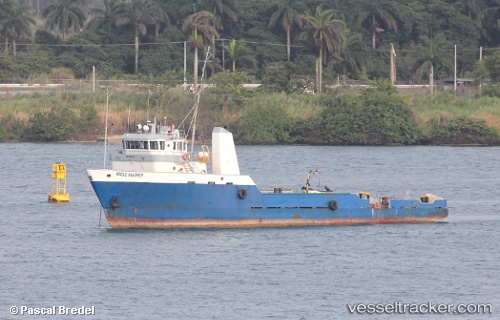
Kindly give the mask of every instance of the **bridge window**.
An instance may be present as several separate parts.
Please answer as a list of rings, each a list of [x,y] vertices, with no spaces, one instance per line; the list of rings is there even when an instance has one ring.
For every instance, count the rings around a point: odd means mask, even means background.
[[[128,149],[143,149],[147,150],[151,147],[150,146],[148,141],[124,141],[123,143],[125,148]],[[158,148],[158,142],[156,141],[152,141],[151,148],[157,150]]]
[[[148,142],[150,143],[150,149],[153,150],[158,150],[158,141],[152,141]]]
[[[131,149],[137,149],[136,141],[128,141],[128,148]]]

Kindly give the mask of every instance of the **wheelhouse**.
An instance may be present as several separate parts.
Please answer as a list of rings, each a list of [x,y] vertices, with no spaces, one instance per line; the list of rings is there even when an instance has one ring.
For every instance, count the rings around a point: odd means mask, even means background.
[[[176,129],[174,130],[172,126],[162,126],[158,134],[154,127],[151,133],[149,130],[149,126],[145,125],[146,126],[138,126],[137,133],[131,134],[125,134],[122,138],[122,147],[126,152],[130,152],[132,150],[147,150],[152,152],[157,151],[162,151],[174,153],[186,153],[188,147],[184,131]]]

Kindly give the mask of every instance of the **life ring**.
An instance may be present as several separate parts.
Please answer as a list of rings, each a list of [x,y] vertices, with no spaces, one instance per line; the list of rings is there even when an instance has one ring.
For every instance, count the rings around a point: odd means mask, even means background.
[[[177,171],[179,172],[183,172],[183,168],[181,168]]]
[[[330,201],[328,205],[330,210],[334,211],[338,209],[338,205],[337,201],[333,200],[331,201]]]
[[[389,201],[388,197],[382,197],[381,204],[382,207],[388,207],[389,205]]]
[[[203,170],[202,169],[201,174],[206,174],[206,172],[207,171]]]
[[[190,158],[188,153],[185,153],[182,155],[182,159],[185,161],[189,160],[189,158]]]
[[[238,197],[241,199],[245,199],[247,196],[247,191],[244,189],[238,189]]]

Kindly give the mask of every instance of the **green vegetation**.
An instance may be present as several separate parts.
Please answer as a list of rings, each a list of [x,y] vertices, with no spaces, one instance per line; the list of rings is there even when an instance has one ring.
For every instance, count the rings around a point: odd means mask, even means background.
[[[284,144],[290,142],[290,133],[293,127],[293,119],[287,114],[286,109],[276,105],[262,106],[264,105],[259,105],[252,108],[248,108],[236,125],[231,128],[235,135],[235,140],[245,144]]]
[[[483,97],[470,101],[464,97],[441,93],[431,100],[428,96],[398,94],[388,80],[379,80],[372,82],[373,88],[357,92],[341,89],[334,94],[318,96],[301,94],[269,93],[264,90],[250,90],[228,84],[246,79],[247,75],[237,72],[215,77],[220,87],[208,88],[203,92],[198,116],[197,139],[203,142],[209,140],[213,126],[227,126],[234,134],[237,143],[250,144],[319,144],[324,145],[459,144],[475,144],[500,145],[500,117],[499,98]],[[0,140],[40,140],[49,141],[72,140],[94,140],[103,136],[106,94],[102,91],[94,94],[84,93],[61,93],[45,95],[14,95],[0,101]],[[168,121],[179,124],[190,111],[194,103],[194,95],[178,87],[169,89],[159,88],[137,88],[114,92],[109,103],[109,129],[111,135],[120,134],[134,128],[136,124],[155,117],[160,121],[166,116]]]
[[[241,143],[376,144],[498,144],[500,79],[500,35],[497,31],[500,18],[500,0],[362,0],[340,1],[281,0],[265,1],[203,0],[0,0],[0,84],[11,83],[51,85],[62,84],[61,91],[35,93],[30,96],[6,94],[0,101],[0,139],[59,140],[95,139],[103,129],[105,86],[113,92],[110,122],[113,133],[129,130],[130,125],[154,116],[179,124],[193,106],[193,95],[181,88],[181,84],[209,83],[213,85],[203,94],[197,131],[199,141],[209,140],[212,125],[227,125]],[[388,80],[392,55],[391,44],[395,49],[396,78],[403,83],[429,84],[429,94],[401,94]],[[454,76],[453,52],[456,43],[458,52],[456,64],[458,77],[475,79],[474,87],[460,87],[456,95],[444,92],[438,81]],[[93,66],[97,69],[98,92],[89,94]],[[366,91],[349,85],[360,79],[370,87]],[[261,83],[261,87],[252,91],[241,87],[245,83]],[[202,72],[199,59],[210,56],[206,71]],[[479,47],[484,49],[479,62]]]
[[[431,144],[498,144],[500,137],[498,131],[487,126],[485,120],[475,120],[467,118],[458,118],[453,120],[437,121],[436,119],[432,119],[428,125],[432,127],[431,128],[429,136],[424,138]]]
[[[404,103],[403,99],[397,95],[391,94],[391,91],[383,91],[379,89],[369,89],[361,94],[347,93],[336,96],[325,96],[320,99],[320,103],[324,106],[324,110],[317,115],[299,123],[296,130],[295,139],[301,143],[313,143],[343,145],[350,145],[354,144],[363,145],[398,144],[412,144],[417,141],[419,131],[416,125],[412,120],[412,112]]]
[[[449,93],[441,93],[431,97],[423,95],[402,95],[408,105],[413,111],[415,115],[417,123],[421,126],[432,119],[444,119],[469,118],[479,120],[485,120],[489,127],[500,129],[500,99],[495,97],[483,96],[472,99],[462,96]]]
[[[247,71],[259,81],[266,78],[268,70],[276,63],[289,63],[295,74],[314,80],[315,93],[320,93],[336,79],[373,79],[389,76],[390,43],[394,44],[396,54],[397,78],[405,82],[428,83],[429,78],[444,79],[453,75],[452,60],[454,45],[458,44],[457,69],[459,77],[472,77],[479,54],[479,48],[483,46],[486,70],[492,72],[483,76],[497,82],[498,59],[488,60],[500,43],[497,21],[500,17],[500,0],[376,0],[326,1],[294,0],[253,1],[209,0],[2,0],[0,4],[0,42],[5,55],[0,55],[0,83],[22,82],[29,83],[31,79],[43,78],[52,83],[58,80],[51,76],[54,68],[68,68],[75,79],[89,79],[94,65],[99,79],[125,79],[133,75],[137,77],[164,79],[165,75],[184,68],[184,45],[188,43],[187,79],[196,85],[201,75],[197,61],[210,48],[214,56],[209,66],[208,77],[225,70]],[[176,81],[183,82],[184,74],[177,73]]]

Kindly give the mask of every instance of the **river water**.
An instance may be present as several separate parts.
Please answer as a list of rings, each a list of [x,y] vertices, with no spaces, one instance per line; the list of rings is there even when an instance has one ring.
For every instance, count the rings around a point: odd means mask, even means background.
[[[88,167],[103,167],[103,143],[1,143],[0,218],[0,319],[64,319],[85,317],[53,315],[27,316],[29,312],[50,310],[54,306],[93,308],[95,319],[367,319],[366,314],[350,313],[347,304],[491,304],[491,313],[455,315],[459,319],[500,319],[500,210],[498,192],[500,185],[500,147],[325,147],[303,146],[237,146],[241,171],[252,176],[261,187],[299,188],[304,185],[309,169],[321,169],[322,173],[313,177],[311,186],[326,185],[335,191],[346,192],[368,191],[375,195],[419,197],[422,193],[432,193],[448,198],[450,216],[440,223],[422,224],[234,230],[111,230],[106,222],[84,171]],[[67,164],[70,204],[53,204],[46,201],[51,185],[51,165],[59,160]],[[374,315],[375,319],[437,319],[440,315],[390,314],[390,310]],[[25,311],[23,315],[11,315],[13,306]],[[118,150],[119,144],[111,144],[109,150]]]

